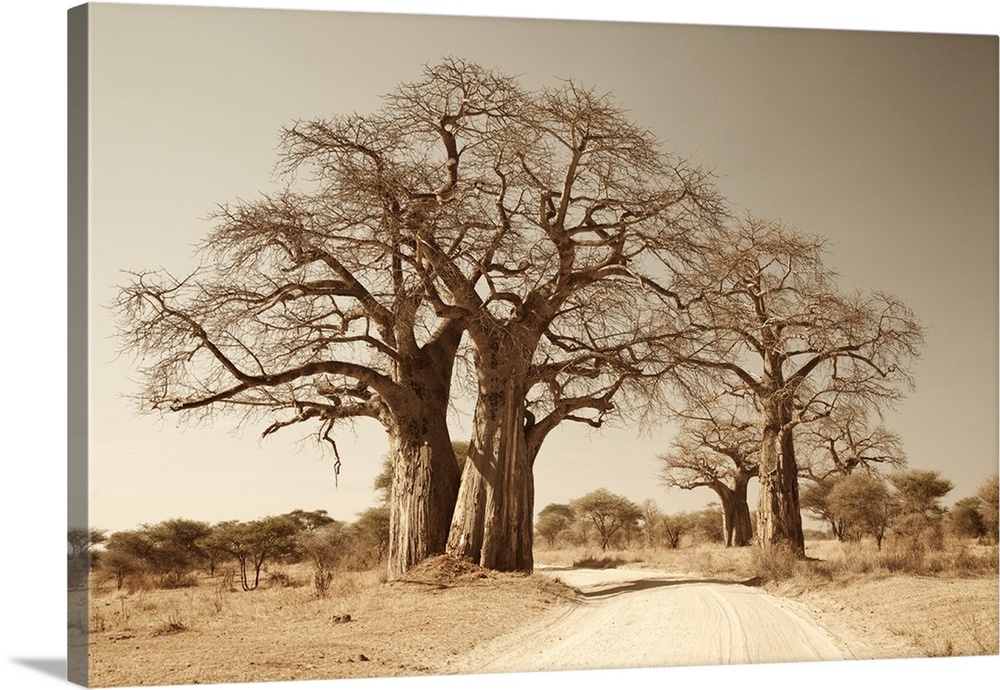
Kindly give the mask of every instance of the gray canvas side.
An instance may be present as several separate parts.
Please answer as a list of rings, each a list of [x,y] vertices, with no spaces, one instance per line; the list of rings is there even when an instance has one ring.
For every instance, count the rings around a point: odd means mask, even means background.
[[[68,277],[68,359],[67,460],[68,464],[67,501],[68,529],[89,530],[88,489],[88,351],[88,283],[89,211],[88,146],[88,5],[81,5],[68,10],[68,207],[67,265]],[[88,687],[88,632],[89,628],[88,593],[89,553],[85,550],[76,557],[68,560],[68,599],[67,680]]]

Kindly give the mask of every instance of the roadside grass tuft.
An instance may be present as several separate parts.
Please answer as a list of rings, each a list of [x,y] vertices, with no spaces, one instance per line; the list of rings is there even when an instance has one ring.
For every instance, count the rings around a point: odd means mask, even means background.
[[[591,556],[583,558],[573,562],[573,567],[597,569],[613,569],[628,562],[620,558],[608,556],[598,557]]]

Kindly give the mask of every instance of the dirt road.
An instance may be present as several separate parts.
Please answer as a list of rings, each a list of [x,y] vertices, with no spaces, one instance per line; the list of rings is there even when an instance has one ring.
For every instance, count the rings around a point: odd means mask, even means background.
[[[847,647],[810,619],[805,609],[788,600],[773,597],[753,587],[640,570],[552,569],[542,571],[581,591],[583,602],[515,634],[492,642],[459,662],[457,673],[490,673],[778,662],[851,659]]]

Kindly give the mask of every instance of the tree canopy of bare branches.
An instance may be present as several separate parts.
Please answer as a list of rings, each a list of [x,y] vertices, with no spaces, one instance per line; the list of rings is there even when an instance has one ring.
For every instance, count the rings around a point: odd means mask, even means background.
[[[823,262],[824,242],[776,222],[762,220],[748,215],[721,231],[713,248],[701,255],[695,269],[680,277],[676,287],[686,308],[681,313],[685,322],[676,346],[678,379],[684,396],[712,400],[722,395],[741,395],[752,401],[757,411],[760,439],[759,462],[760,497],[758,505],[757,538],[763,544],[785,543],[801,555],[804,549],[798,494],[799,467],[795,456],[794,429],[832,416],[833,412],[852,405],[877,409],[893,406],[913,384],[911,369],[922,344],[922,328],[910,309],[898,298],[884,293],[838,290],[835,273]]]
[[[749,482],[759,474],[758,460],[760,441],[758,424],[746,402],[738,398],[728,398],[705,404],[693,411],[684,412],[677,415],[681,425],[669,451],[658,456],[660,463],[659,477],[665,486],[691,490],[702,486],[713,490],[719,498],[723,511],[724,540],[727,546],[745,546],[751,542],[753,532],[747,495]]]
[[[698,250],[698,239],[724,215],[724,206],[706,171],[662,151],[654,135],[630,121],[611,97],[569,81],[532,91],[497,71],[449,57],[389,94],[378,111],[295,122],[283,132],[280,166],[288,188],[256,200],[222,205],[200,250],[205,268],[186,276],[136,271],[116,302],[123,349],[143,358],[143,389],[136,395],[142,408],[206,420],[228,413],[262,426],[265,437],[292,425],[311,424],[339,462],[335,430],[346,420],[366,416],[380,421],[390,438],[392,463],[390,573],[399,574],[427,555],[449,549],[498,569],[531,569],[532,463],[546,435],[564,420],[599,426],[633,397],[655,396],[666,365],[652,316],[677,300],[668,283],[679,262]],[[468,360],[477,401],[469,457],[460,485],[446,418],[457,361]]]

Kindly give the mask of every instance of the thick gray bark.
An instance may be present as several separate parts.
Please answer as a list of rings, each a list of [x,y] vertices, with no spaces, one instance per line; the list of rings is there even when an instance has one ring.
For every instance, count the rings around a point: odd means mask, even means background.
[[[405,384],[406,394],[391,401],[391,412],[384,421],[391,442],[392,483],[390,493],[390,533],[388,549],[388,573],[390,578],[396,578],[429,556],[445,552],[451,520],[459,487],[460,476],[447,424],[447,413],[454,356],[463,330],[455,324],[449,324],[405,366],[398,367],[397,375]]]
[[[391,458],[393,471],[390,498],[390,528],[388,573],[390,578],[396,578],[429,556],[444,553],[451,516],[458,490],[459,474],[447,427],[443,422],[430,424],[426,417],[422,419],[411,419],[389,434],[393,444]]]
[[[804,541],[798,491],[798,469],[795,457],[791,431],[783,425],[777,405],[765,405],[765,415],[759,467],[759,495],[757,517],[757,542],[764,546],[784,545],[797,555],[804,556]]]
[[[747,545],[751,543],[753,534],[751,516],[747,500],[747,487],[750,476],[745,476],[741,473],[734,481],[734,487],[723,486],[717,489],[723,509],[725,545],[738,547]]]
[[[448,554],[467,559],[483,567],[503,571],[531,571],[533,567],[532,545],[533,535],[533,477],[524,428],[527,361],[514,354],[526,350],[506,347],[499,338],[488,344],[486,353],[481,354],[478,374],[479,388],[470,447],[448,542]]]

